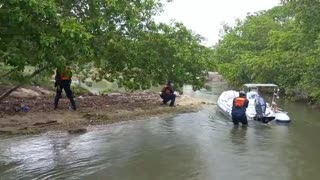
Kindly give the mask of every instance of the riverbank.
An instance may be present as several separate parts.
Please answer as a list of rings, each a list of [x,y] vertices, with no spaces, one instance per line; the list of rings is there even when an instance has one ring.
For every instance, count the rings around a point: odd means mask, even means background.
[[[170,107],[165,105],[161,105],[161,101],[158,93],[150,92],[140,92],[136,93],[110,93],[109,95],[101,96],[79,96],[76,100],[79,107],[77,111],[72,111],[69,107],[69,100],[65,97],[60,101],[58,110],[53,110],[53,96],[48,94],[44,94],[40,96],[32,97],[10,97],[4,102],[0,103],[0,134],[29,134],[40,133],[50,131],[58,131],[81,132],[91,125],[101,125],[114,123],[123,121],[144,119],[149,117],[164,116],[181,113],[196,111],[205,103],[197,99],[186,96],[181,96],[177,98],[176,107]]]

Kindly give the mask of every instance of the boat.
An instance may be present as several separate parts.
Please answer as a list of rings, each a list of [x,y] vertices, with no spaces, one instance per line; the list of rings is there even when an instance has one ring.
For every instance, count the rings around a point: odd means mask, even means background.
[[[249,101],[248,109],[247,107],[246,111],[246,115],[248,120],[260,120],[265,123],[269,123],[269,122],[274,120],[279,123],[288,123],[292,121],[288,115],[288,113],[279,108],[277,103],[277,99],[279,99],[279,91],[278,85],[274,84],[244,84],[243,86],[246,93],[246,96]],[[231,112],[234,98],[239,97],[239,92],[234,90],[228,90],[223,92],[222,92],[218,99],[217,103],[219,111],[231,120]],[[258,117],[257,110],[256,111],[257,103],[257,97],[262,96],[258,93],[260,89],[267,89],[269,88],[273,88],[273,93],[271,103],[265,102],[266,106],[265,111],[262,115]]]

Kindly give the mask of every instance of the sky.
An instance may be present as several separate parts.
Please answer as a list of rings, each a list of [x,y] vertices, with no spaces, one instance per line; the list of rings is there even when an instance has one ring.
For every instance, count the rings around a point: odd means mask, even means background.
[[[174,0],[170,3],[165,3],[164,12],[159,16],[154,19],[159,22],[163,22],[168,23],[172,20],[177,20],[175,21],[181,22],[187,27],[192,30],[196,33],[206,38],[208,40],[203,44],[209,46],[213,46],[219,39],[219,33],[222,28],[222,24],[226,23],[230,25],[234,25],[235,19],[238,18],[242,19],[246,17],[247,13],[251,12],[251,13],[263,10],[269,9],[279,4],[279,0]]]

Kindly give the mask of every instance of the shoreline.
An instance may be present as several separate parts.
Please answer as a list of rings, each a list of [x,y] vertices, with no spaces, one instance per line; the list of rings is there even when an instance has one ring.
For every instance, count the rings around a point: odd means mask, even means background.
[[[9,98],[4,103],[0,103],[0,135],[14,135],[37,134],[52,131],[66,131],[70,133],[79,133],[86,132],[88,126],[106,125],[126,121],[142,120],[154,117],[162,117],[191,112],[195,112],[201,109],[202,106],[207,103],[198,99],[183,95],[176,98],[176,107],[170,107],[165,105],[161,105],[161,100],[158,93],[146,92],[141,92],[137,93],[114,93],[104,96],[84,96],[76,99],[79,106],[76,112],[69,109],[69,100],[65,97],[60,101],[58,110],[53,110],[53,104],[52,106],[53,96],[43,96],[35,98]],[[16,112],[17,107],[27,106],[31,110],[27,112]]]

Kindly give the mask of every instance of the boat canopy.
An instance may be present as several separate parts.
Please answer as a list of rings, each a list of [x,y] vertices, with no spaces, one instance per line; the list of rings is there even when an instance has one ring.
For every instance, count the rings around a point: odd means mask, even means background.
[[[248,88],[252,88],[265,87],[271,87],[276,88],[279,86],[275,84],[244,84],[243,86]]]

